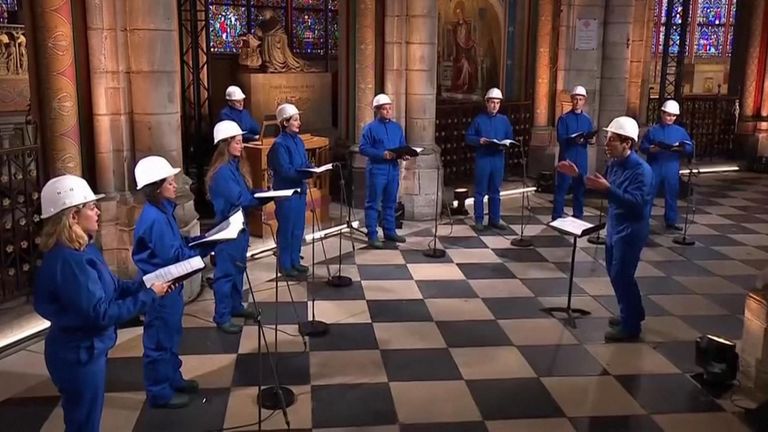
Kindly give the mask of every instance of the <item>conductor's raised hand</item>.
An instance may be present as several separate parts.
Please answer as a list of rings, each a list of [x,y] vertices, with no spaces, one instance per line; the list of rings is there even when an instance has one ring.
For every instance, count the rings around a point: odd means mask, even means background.
[[[557,171],[562,173],[571,177],[576,177],[579,173],[579,169],[570,161],[566,160],[558,163],[556,166]]]
[[[594,172],[596,173],[590,175],[585,178],[585,183],[588,188],[593,189],[599,191],[606,191],[610,188],[610,184],[600,173]]]
[[[171,289],[171,282],[156,282],[149,287],[154,291],[157,296],[161,297],[168,293]]]

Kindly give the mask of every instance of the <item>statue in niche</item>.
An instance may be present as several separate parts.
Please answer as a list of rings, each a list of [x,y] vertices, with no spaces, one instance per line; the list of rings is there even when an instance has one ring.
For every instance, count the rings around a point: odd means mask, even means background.
[[[26,46],[27,41],[25,37],[22,32],[16,32],[16,39],[18,51],[17,51],[19,70],[19,74],[23,75],[27,73],[28,67],[28,54]]]
[[[452,60],[453,70],[451,81],[451,90],[458,93],[473,93],[477,85],[477,78],[478,64],[476,43],[472,36],[472,27],[470,22],[465,19],[465,6],[464,2],[459,0],[452,9],[456,20],[453,25],[454,45],[454,55]]]
[[[248,67],[262,69],[269,73],[298,72],[307,72],[316,70],[305,61],[298,58],[291,52],[287,35],[280,19],[272,9],[264,9],[261,13],[262,20],[258,25],[255,31],[255,35],[248,34],[241,36],[241,43],[249,45],[244,55],[241,47],[239,63]]]

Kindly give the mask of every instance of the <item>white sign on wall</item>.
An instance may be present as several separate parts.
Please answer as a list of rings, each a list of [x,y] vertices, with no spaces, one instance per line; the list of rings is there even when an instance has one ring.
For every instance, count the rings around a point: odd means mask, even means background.
[[[598,46],[598,19],[577,19],[575,39],[575,50],[596,50]]]

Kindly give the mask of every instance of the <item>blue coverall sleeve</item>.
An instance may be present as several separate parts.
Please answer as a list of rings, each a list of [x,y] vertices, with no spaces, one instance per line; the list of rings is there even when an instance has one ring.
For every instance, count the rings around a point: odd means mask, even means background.
[[[469,145],[475,147],[480,146],[480,139],[482,138],[481,134],[480,125],[477,117],[475,117],[465,133],[465,142]]]
[[[683,130],[682,133],[684,137],[683,140],[688,142],[683,144],[683,151],[685,155],[689,158],[693,156],[694,150],[694,145],[693,141],[687,132]]]
[[[224,107],[220,112],[219,117],[219,121],[221,121],[228,120],[237,122],[237,120],[232,114],[231,110],[226,107]]]
[[[504,117],[507,119],[507,135],[508,139],[512,139],[513,140],[515,139],[514,130],[514,129],[511,122],[508,117]]]
[[[223,201],[230,203],[234,207],[239,207],[248,208],[262,206],[261,201],[254,198],[247,188],[241,188],[237,186],[240,182],[232,176],[231,171],[221,167],[213,176],[211,183],[210,190],[210,195],[221,197]]]
[[[560,146],[564,147],[568,145],[570,140],[569,140],[567,132],[567,124],[564,116],[559,116],[556,127],[557,137],[557,141]]]
[[[61,268],[60,280],[72,281],[67,294],[59,297],[64,306],[78,314],[82,319],[84,325],[99,327],[108,327],[116,325],[129,319],[144,311],[146,307],[153,303],[157,297],[153,290],[147,287],[123,299],[107,299],[104,294],[104,290],[95,270],[87,266],[79,265],[71,261],[66,261]],[[121,286],[120,291],[127,290]]]
[[[153,223],[149,224],[149,228],[136,243],[147,249],[133,257],[136,265],[144,275],[156,270],[147,260],[143,259],[145,254],[153,254],[157,257],[157,261],[170,265],[197,256],[201,255],[199,251],[191,248],[184,243],[178,241],[175,233],[170,232],[167,225],[161,224],[156,219]]]
[[[626,190],[620,190],[611,185],[608,191],[608,200],[620,207],[629,213],[637,216],[641,215],[645,207],[645,199],[648,190],[650,190],[653,180],[651,171],[644,172],[644,170],[635,170],[631,175]]]
[[[243,110],[243,116],[246,120],[245,131],[246,132],[243,137],[245,141],[251,141],[255,140],[258,135],[260,135],[260,126],[250,114],[249,112]]]
[[[374,141],[373,133],[370,127],[365,127],[363,131],[361,136],[360,149],[360,153],[364,156],[374,161],[383,161],[386,159],[384,157],[385,149],[378,149],[374,147],[375,139]]]
[[[268,165],[273,172],[275,176],[293,181],[300,181],[306,178],[306,174],[297,170],[302,167],[296,167],[291,164],[290,159],[285,146],[279,143],[274,143],[268,154]]]
[[[136,279],[132,280],[123,280],[115,278],[118,289],[118,291],[116,294],[118,299],[124,299],[136,294],[147,288],[142,278],[140,277]]]
[[[650,129],[648,130],[647,130],[640,142],[639,151],[644,154],[649,154],[651,145],[653,145],[653,143],[651,137],[651,129]]]

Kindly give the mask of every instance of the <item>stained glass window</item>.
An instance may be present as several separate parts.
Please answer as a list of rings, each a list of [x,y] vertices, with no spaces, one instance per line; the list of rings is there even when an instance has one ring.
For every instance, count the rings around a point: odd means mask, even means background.
[[[234,53],[238,51],[238,36],[245,32],[247,21],[247,8],[240,6],[211,5],[209,9],[209,25],[210,43],[212,51],[224,53]]]
[[[293,8],[300,8],[304,9],[308,8],[315,9],[325,9],[325,0],[293,0]]]
[[[690,42],[686,48],[686,56],[692,52],[689,46],[693,45],[693,54],[698,57],[721,57],[724,53],[730,55],[733,43],[733,26],[735,15],[736,0],[693,0],[691,5],[695,7],[695,14],[691,19],[691,27],[688,33]],[[654,0],[654,13],[657,24],[653,27],[652,37],[654,42],[651,48],[652,54],[661,55],[663,51],[664,33],[666,22],[666,13],[667,0]],[[673,20],[677,23],[681,23],[682,13],[681,7],[677,5]],[[674,48],[671,53],[677,53]]]
[[[0,0],[0,3],[3,3],[8,11],[16,11],[18,7],[17,4],[17,0]]]
[[[328,31],[330,39],[329,44],[329,54],[332,56],[338,56],[338,50],[340,34],[339,29],[338,10],[328,10]]]
[[[696,55],[705,57],[722,56],[724,30],[723,26],[700,25],[698,29],[696,44]]]

